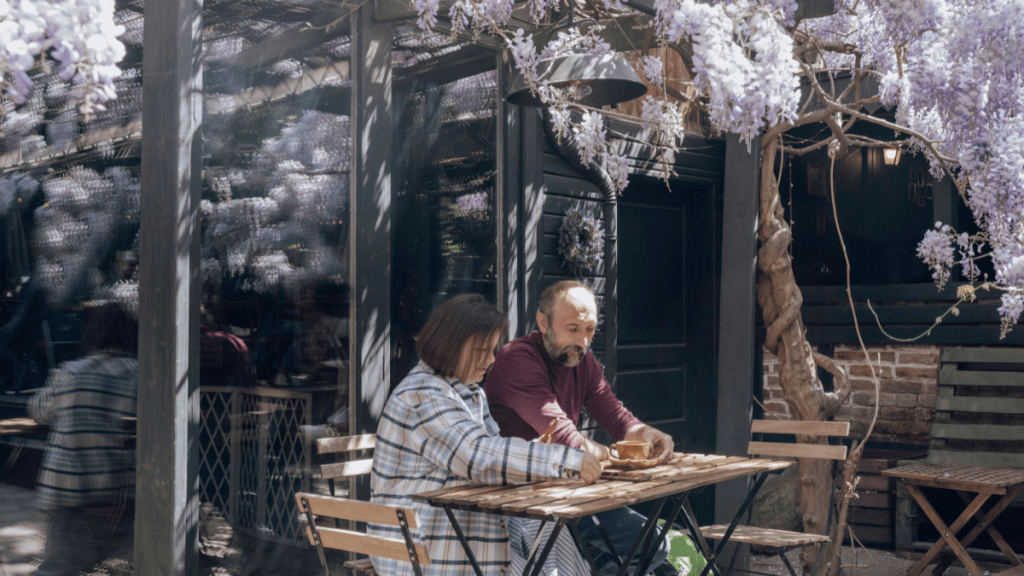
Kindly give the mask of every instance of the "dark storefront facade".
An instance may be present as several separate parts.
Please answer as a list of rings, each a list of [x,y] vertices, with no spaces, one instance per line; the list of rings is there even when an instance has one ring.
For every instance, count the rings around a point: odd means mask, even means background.
[[[421,33],[396,6],[255,2],[150,2],[125,2],[118,15],[128,50],[115,104],[89,125],[52,90],[34,104],[37,117],[5,128],[0,180],[16,201],[1,215],[21,227],[7,236],[3,312],[3,416],[23,416],[25,401],[59,363],[76,357],[81,325],[89,309],[104,300],[127,303],[140,317],[137,450],[139,477],[136,512],[150,519],[136,534],[137,573],[193,573],[195,527],[200,515],[223,514],[233,527],[258,537],[301,545],[303,537],[291,494],[317,483],[309,438],[326,427],[339,434],[372,433],[390,391],[415,362],[414,337],[436,305],[457,293],[480,292],[508,313],[511,339],[534,330],[537,299],[543,287],[572,275],[557,253],[558,229],[567,209],[577,208],[602,220],[617,257],[583,273],[601,299],[601,325],[593,346],[621,400],[643,420],[672,434],[679,450],[742,454],[743,439],[732,448],[719,415],[738,406],[748,416],[753,374],[719,374],[720,357],[732,366],[753,364],[752,329],[719,344],[723,296],[750,304],[728,311],[753,326],[753,291],[724,295],[723,269],[746,271],[752,282],[752,245],[731,245],[753,215],[756,163],[738,141],[688,138],[682,151],[668,157],[674,175],[666,185],[652,147],[629,144],[632,183],[620,196],[610,195],[547,132],[539,110],[510,106],[503,98],[512,74],[503,48],[487,38]],[[716,514],[712,497],[696,504],[705,520]],[[639,123],[620,122],[619,130],[646,139]]]

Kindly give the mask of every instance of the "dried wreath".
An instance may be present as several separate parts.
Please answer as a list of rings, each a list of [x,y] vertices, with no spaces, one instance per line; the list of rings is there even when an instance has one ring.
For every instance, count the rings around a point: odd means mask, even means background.
[[[604,247],[604,232],[603,227],[599,219],[585,214],[579,208],[569,208],[566,213],[559,231],[559,243],[558,252],[562,255],[564,264],[571,270],[576,277],[581,277],[584,270],[591,269],[601,263]]]

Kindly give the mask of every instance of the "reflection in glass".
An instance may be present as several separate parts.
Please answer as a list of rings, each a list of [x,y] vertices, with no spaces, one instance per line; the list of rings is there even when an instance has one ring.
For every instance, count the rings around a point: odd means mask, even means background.
[[[350,215],[351,107],[349,72],[351,47],[347,12],[332,9],[312,15],[307,5],[217,1],[204,4],[204,88],[201,273],[202,277],[200,480],[203,521],[224,521],[238,532],[264,540],[297,543],[305,539],[293,493],[314,489],[312,434],[348,434],[349,317],[348,248]]]
[[[88,123],[70,97],[71,87],[52,66],[36,65],[30,72],[34,87],[22,106],[0,98],[0,427],[4,431],[0,443],[0,499],[6,506],[0,512],[0,526],[16,529],[4,535],[0,572],[8,565],[38,566],[41,573],[62,570],[107,572],[126,565],[131,560],[134,504],[135,449],[129,423],[135,419],[136,362],[137,264],[140,186],[142,4],[130,0],[119,3],[115,21],[127,29],[121,39],[127,50],[115,85],[116,97]]]
[[[392,281],[394,344],[393,385],[402,379],[415,362],[415,336],[435,307],[456,293],[478,292],[495,303],[497,292],[496,216],[497,156],[496,152],[497,120],[496,52],[445,36],[426,36],[414,27],[398,26],[394,32],[393,135],[392,159],[394,203],[393,277]]]

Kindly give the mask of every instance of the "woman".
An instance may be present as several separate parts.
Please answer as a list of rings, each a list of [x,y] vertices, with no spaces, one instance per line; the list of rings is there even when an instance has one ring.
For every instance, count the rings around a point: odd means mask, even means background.
[[[38,505],[48,516],[47,539],[42,562],[35,576],[72,576],[87,571],[110,557],[127,564],[131,561],[134,518],[135,450],[125,443],[129,437],[124,421],[136,416],[137,370],[137,321],[117,303],[107,303],[93,310],[83,328],[78,359],[66,362],[50,372],[45,388],[31,398],[27,407],[29,416],[51,428],[37,484]]]
[[[429,319],[416,340],[420,361],[392,393],[380,421],[371,476],[371,501],[417,508],[421,526],[413,536],[426,545],[431,564],[422,567],[424,576],[475,574],[444,512],[409,497],[413,494],[470,483],[507,484],[550,478],[578,478],[591,483],[601,475],[598,460],[580,450],[559,445],[531,444],[517,438],[503,438],[490,414],[483,390],[477,385],[494,360],[494,354],[501,336],[507,331],[507,319],[478,293],[457,296],[442,304]],[[458,510],[454,512],[484,574],[498,576],[521,573],[539,522]],[[549,575],[568,576],[588,572],[569,535],[563,532],[544,568]],[[412,574],[412,564],[371,556],[376,572],[396,576]],[[400,528],[369,524],[368,532],[402,539]]]

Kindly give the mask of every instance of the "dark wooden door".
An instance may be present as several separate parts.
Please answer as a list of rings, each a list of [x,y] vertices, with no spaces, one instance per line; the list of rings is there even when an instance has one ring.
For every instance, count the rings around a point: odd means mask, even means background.
[[[714,265],[715,258],[713,188],[676,184],[669,189],[660,181],[634,179],[620,198],[618,218],[618,373],[615,384],[616,394],[638,418],[672,435],[678,450],[705,451],[713,449],[715,418],[714,374],[716,297]]]

